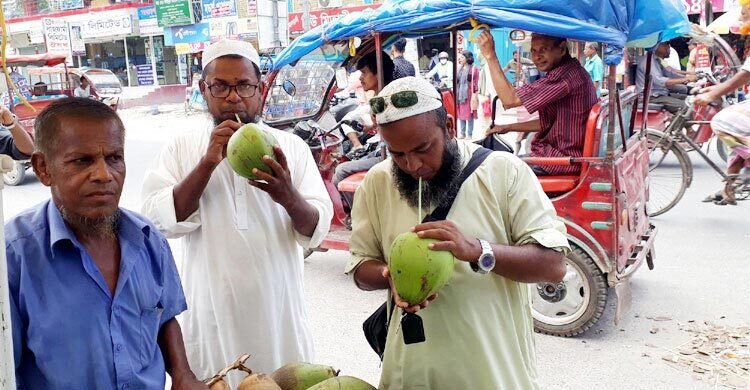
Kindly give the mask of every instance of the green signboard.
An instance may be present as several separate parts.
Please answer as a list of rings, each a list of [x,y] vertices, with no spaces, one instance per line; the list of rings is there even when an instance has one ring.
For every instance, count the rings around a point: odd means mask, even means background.
[[[191,4],[191,0],[155,0],[155,5],[158,23],[158,27],[165,27],[185,25],[189,25],[194,23]]]

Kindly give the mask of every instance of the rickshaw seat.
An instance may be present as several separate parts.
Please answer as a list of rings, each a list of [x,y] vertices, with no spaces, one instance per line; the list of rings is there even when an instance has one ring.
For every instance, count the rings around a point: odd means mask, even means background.
[[[339,182],[338,187],[339,192],[343,192],[354,193],[356,190],[362,183],[367,173],[366,171],[362,171],[364,172],[359,172],[352,175]]]
[[[557,193],[568,192],[574,189],[579,184],[580,176],[572,175],[556,175],[552,176],[537,176],[545,193]],[[599,121],[599,115],[603,104],[599,102],[592,108],[587,121],[584,142],[584,148],[582,157],[592,157],[596,155],[596,146],[598,146],[598,140],[596,140],[597,128]],[[585,172],[587,168],[588,163],[581,163],[581,172]]]
[[[649,103],[648,106],[648,110],[651,111],[661,111],[664,107],[664,105],[663,104],[655,103]]]
[[[551,193],[566,192],[570,191],[576,187],[578,183],[579,176],[539,176],[539,180],[545,193]]]

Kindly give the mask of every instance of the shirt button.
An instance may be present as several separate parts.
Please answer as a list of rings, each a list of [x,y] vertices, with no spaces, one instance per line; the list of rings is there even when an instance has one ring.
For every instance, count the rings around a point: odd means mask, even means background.
[[[121,344],[117,344],[115,350],[116,348],[116,352],[120,352],[122,350],[122,346]]]

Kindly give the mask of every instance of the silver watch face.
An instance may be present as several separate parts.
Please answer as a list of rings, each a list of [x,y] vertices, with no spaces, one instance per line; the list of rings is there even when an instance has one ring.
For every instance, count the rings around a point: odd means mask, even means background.
[[[494,266],[495,260],[491,255],[482,255],[479,260],[481,269],[490,270],[495,267]]]

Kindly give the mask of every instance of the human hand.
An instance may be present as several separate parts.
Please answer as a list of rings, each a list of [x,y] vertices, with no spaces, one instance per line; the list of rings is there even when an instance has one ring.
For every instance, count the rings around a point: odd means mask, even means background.
[[[695,82],[697,80],[697,76],[694,74],[688,74],[687,73],[686,78],[689,82]]]
[[[226,120],[214,128],[211,133],[208,147],[204,157],[204,161],[214,167],[218,166],[226,157],[227,151],[227,145],[231,136],[243,125],[239,123],[231,120]]]
[[[258,188],[269,194],[274,201],[287,209],[294,206],[296,202],[303,201],[293,184],[285,155],[279,146],[274,146],[273,149],[276,159],[276,161],[269,156],[263,156],[263,162],[272,170],[273,174],[262,171],[257,168],[253,169],[253,173],[258,179],[248,181],[251,186]]]
[[[512,131],[512,127],[509,123],[504,125],[496,125],[493,127],[489,128],[485,131],[485,135],[498,134],[507,134],[507,133]]]
[[[208,390],[209,386],[205,383],[197,379],[193,373],[190,373],[173,377],[172,378],[172,390]]]
[[[712,92],[703,93],[701,90],[702,93],[694,97],[693,102],[694,105],[701,106],[706,106],[718,99]]]
[[[429,250],[440,251],[449,251],[459,260],[472,263],[477,262],[482,252],[481,245],[477,239],[468,238],[463,234],[455,223],[444,219],[443,221],[431,222],[421,224],[414,227],[413,230],[420,238],[434,239],[439,241],[429,245]]]
[[[389,269],[385,267],[382,274],[388,280],[392,296],[397,307],[398,307],[409,313],[416,314],[420,310],[425,308],[433,301],[438,297],[438,294],[436,293],[427,298],[425,301],[418,304],[413,305],[401,299],[393,284],[390,274]]]
[[[10,127],[10,125],[14,124],[14,116],[7,107],[1,106],[0,107],[0,124],[7,125]]]
[[[477,38],[477,42],[480,48],[480,51],[487,61],[491,59],[496,59],[495,44],[494,40],[491,33],[487,30],[483,30]]]

